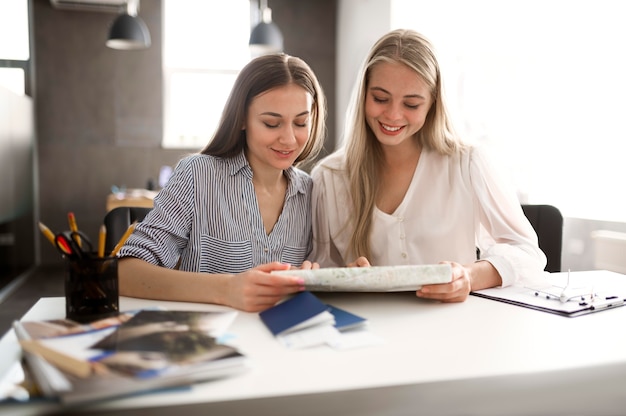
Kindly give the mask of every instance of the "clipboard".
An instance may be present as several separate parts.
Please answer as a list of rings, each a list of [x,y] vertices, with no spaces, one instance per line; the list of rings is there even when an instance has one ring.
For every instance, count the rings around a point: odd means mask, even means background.
[[[471,295],[567,317],[575,317],[619,307],[626,305],[626,276],[616,273],[604,271],[596,271],[592,272],[573,272],[570,280],[567,273],[546,273],[546,281],[542,284],[534,284],[523,286],[516,286],[491,288],[471,292]]]

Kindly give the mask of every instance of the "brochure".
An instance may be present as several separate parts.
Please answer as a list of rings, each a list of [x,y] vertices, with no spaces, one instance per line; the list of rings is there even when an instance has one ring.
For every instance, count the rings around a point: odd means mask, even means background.
[[[44,396],[56,398],[64,404],[76,404],[152,391],[158,389],[187,386],[193,383],[237,374],[247,369],[245,357],[233,347],[220,343],[216,335],[223,332],[235,317],[236,312],[142,310],[133,313],[121,315],[117,322],[109,317],[106,321],[83,325],[68,321],[48,321],[14,322],[14,329],[23,348],[25,358],[32,375]]]

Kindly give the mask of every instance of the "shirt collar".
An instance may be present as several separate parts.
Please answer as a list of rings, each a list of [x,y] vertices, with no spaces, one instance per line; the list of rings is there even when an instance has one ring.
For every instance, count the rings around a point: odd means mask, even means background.
[[[288,180],[287,198],[296,194],[297,193],[306,194],[306,185],[302,175],[299,175],[297,171],[294,167],[290,167],[284,172]],[[244,152],[244,150],[237,155],[227,160],[230,175],[235,175],[239,173],[243,174],[250,179],[252,178],[252,171]]]
[[[287,197],[294,196],[296,193],[305,194],[307,189],[306,184],[304,179],[304,175],[300,174],[295,167],[289,167],[285,172],[289,183],[287,191]]]
[[[235,156],[230,158],[226,158],[226,161],[229,167],[229,174],[234,175],[238,173],[243,170],[245,171],[242,173],[251,178],[252,174],[249,164],[246,158],[243,149],[239,154]]]

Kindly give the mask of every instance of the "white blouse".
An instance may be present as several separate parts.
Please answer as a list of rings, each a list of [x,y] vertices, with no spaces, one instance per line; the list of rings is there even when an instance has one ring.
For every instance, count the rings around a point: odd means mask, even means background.
[[[476,247],[480,249],[480,259],[491,262],[502,278],[503,286],[540,277],[546,264],[546,257],[539,248],[535,231],[525,216],[514,190],[495,170],[482,150],[471,146],[467,151],[451,156],[446,156],[424,149],[404,199],[393,214],[386,214],[375,207],[370,238],[371,256],[368,260],[375,266],[396,265],[434,264],[443,261],[454,261],[464,265],[476,261]],[[344,153],[337,152],[322,160],[313,170],[313,232],[314,246],[312,258],[322,267],[343,266],[355,260],[348,253],[351,213],[347,177],[344,167]]]

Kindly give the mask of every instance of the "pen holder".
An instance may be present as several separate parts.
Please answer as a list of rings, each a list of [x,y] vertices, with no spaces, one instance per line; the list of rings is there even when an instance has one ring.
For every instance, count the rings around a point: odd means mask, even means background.
[[[82,259],[71,258],[66,260],[67,269],[65,279],[66,318],[81,323],[86,323],[118,315],[119,309],[118,266],[118,261],[116,257],[108,257],[100,258],[94,254],[86,255]]]

